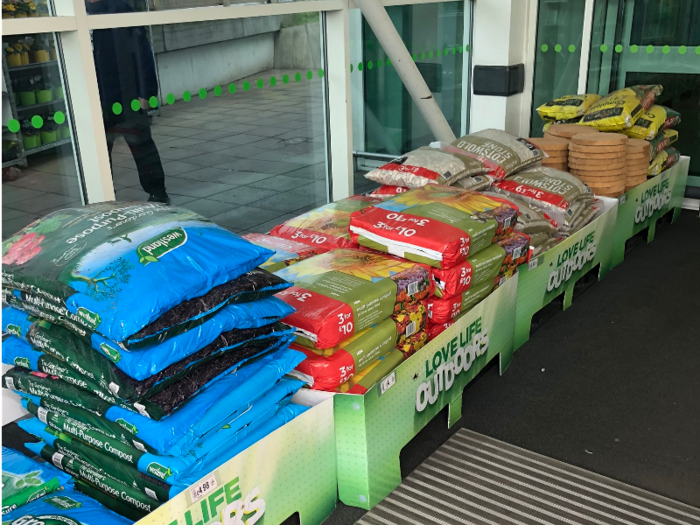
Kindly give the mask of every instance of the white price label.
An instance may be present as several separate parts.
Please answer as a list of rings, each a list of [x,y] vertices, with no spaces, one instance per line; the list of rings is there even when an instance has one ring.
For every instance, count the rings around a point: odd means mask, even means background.
[[[14,379],[10,377],[6,377],[6,382],[7,388],[11,390],[15,390],[14,381]]]
[[[216,475],[212,473],[204,479],[194,485],[190,487],[190,491],[192,499],[192,503],[196,503],[200,499],[206,496],[217,487],[217,481],[215,476]]]
[[[628,195],[624,194],[623,195],[619,197],[618,202],[619,200],[619,205],[625,204],[627,196]]]
[[[156,494],[153,490],[148,487],[144,487],[145,493],[150,497],[154,499],[157,499],[157,495]]]
[[[58,452],[55,452],[52,456],[51,458],[52,462],[57,468],[62,469],[62,467],[61,462],[64,456],[64,455]]]
[[[536,259],[532,259],[528,264],[528,270],[531,270],[537,267],[539,263],[539,258],[534,258]]]
[[[415,295],[420,290],[418,289],[419,283],[417,282],[413,282],[408,285],[407,294],[410,295]]]
[[[668,178],[668,172],[665,172],[661,173],[661,179],[664,180]]]
[[[47,422],[47,417],[48,411],[47,409],[43,407],[39,407],[37,411],[37,416],[40,421],[45,424],[49,424]]]
[[[396,383],[396,374],[394,370],[392,373],[381,380],[379,387],[379,395],[382,395]]]
[[[405,332],[405,337],[410,337],[417,332],[417,322],[413,321],[407,325]]]

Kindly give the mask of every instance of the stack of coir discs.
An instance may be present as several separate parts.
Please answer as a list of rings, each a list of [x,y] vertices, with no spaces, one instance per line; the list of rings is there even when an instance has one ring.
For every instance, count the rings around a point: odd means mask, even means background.
[[[563,171],[568,171],[568,140],[554,137],[547,137],[543,138],[528,138],[527,140],[542,149],[549,157],[543,160],[541,165]]]
[[[628,191],[640,184],[646,182],[649,168],[649,160],[651,149],[651,145],[649,141],[638,139],[628,139],[626,146],[626,168],[627,170],[625,182],[625,191]]]
[[[598,129],[587,126],[583,126],[576,124],[553,124],[545,131],[544,136],[546,138],[556,138],[570,140],[575,135],[583,133],[599,133]]]
[[[596,195],[612,197],[618,197],[624,193],[626,185],[626,176],[627,136],[614,133],[586,133],[572,136],[569,146],[569,171],[589,186]]]

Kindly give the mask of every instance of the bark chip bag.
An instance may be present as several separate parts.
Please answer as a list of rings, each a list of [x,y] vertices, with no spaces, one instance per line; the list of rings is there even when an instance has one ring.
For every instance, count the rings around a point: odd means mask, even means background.
[[[189,210],[152,203],[102,203],[57,211],[31,224],[3,243],[3,287],[20,290],[41,296],[58,307],[64,307],[93,330],[114,341],[122,341],[139,331],[182,302],[207,294],[211,289],[235,279],[263,262],[273,254],[270,250],[258,247]],[[194,305],[188,316],[191,319],[203,314]]]
[[[349,226],[353,236],[363,246],[442,269],[454,266],[513,231],[517,218],[517,210],[509,205],[478,193],[451,187],[428,185],[397,196],[353,215]]]
[[[659,85],[639,85],[624,88],[610,94],[594,104],[584,116],[580,123],[581,125],[594,127],[602,131],[617,131],[630,128],[652,105],[654,101],[663,91],[663,87]]]
[[[486,174],[500,180],[548,157],[544,151],[526,139],[520,138],[505,131],[493,129],[488,129],[465,136],[453,142],[451,146],[444,146],[443,149],[449,152],[468,156],[476,159],[483,163],[488,169]]]
[[[659,132],[676,125],[681,122],[681,117],[679,113],[667,107],[658,105],[653,105],[636,121],[632,127],[624,131],[627,136],[646,140],[653,140]]]
[[[595,94],[584,94],[582,95],[566,95],[553,100],[540,106],[537,111],[541,118],[546,121],[562,121],[574,119],[582,117],[589,109],[594,104],[600,100],[602,96]]]
[[[429,270],[420,265],[375,253],[371,253],[358,250],[338,249],[302,262],[278,272],[279,276],[294,283],[293,287],[276,295],[297,310],[283,321],[296,328],[298,339],[302,344],[319,349],[332,348],[357,333],[405,309],[406,305],[416,303],[432,295],[433,287]]]
[[[383,185],[369,194],[369,196],[384,199],[389,198],[401,193],[404,193],[410,189],[406,187],[402,186],[387,185]]]
[[[273,228],[270,235],[294,241],[327,250],[342,247],[356,247],[355,243],[351,240],[348,231],[348,226],[351,214],[381,201],[380,199],[369,196],[353,196],[326,205],[308,212]]]
[[[251,233],[243,236],[243,238],[256,245],[264,247],[275,251],[275,254],[259,266],[262,268],[273,273],[285,267],[322,253],[329,251],[325,248],[311,246],[294,241],[263,234],[255,233]]]
[[[448,152],[434,147],[422,147],[395,159],[391,162],[366,174],[366,178],[381,184],[417,188],[431,183],[449,185],[465,177],[482,174],[487,171],[485,167],[480,161],[460,153]]]

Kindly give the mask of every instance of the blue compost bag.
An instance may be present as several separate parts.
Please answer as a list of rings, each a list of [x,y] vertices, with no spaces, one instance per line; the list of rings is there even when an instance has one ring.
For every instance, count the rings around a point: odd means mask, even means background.
[[[74,490],[64,490],[64,491],[38,499],[3,516],[2,523],[4,525],[131,525],[133,522],[104,507],[94,500]]]
[[[273,255],[272,251],[252,244],[227,230],[188,210],[154,203],[112,203],[95,204],[56,211],[32,223],[2,244],[2,282],[4,288],[21,290],[46,301],[46,308],[65,307],[75,322],[114,341],[124,341],[179,304],[206,294],[211,290],[250,271]],[[205,313],[194,309],[188,318],[194,318]]]
[[[19,452],[3,446],[2,451],[2,515],[6,514],[25,504],[66,487],[72,486],[72,481],[70,477],[50,464],[38,462],[25,456]]]
[[[133,460],[128,461],[141,472],[155,477],[172,485],[183,475],[199,469],[198,465],[208,465],[221,464],[231,457],[229,449],[259,427],[269,428],[268,422],[272,420],[281,408],[290,404],[291,398],[303,385],[302,381],[290,378],[283,378],[268,392],[254,401],[244,409],[240,410],[225,424],[201,439],[189,451],[184,451],[178,456],[144,453],[136,459],[138,452],[132,450]],[[71,456],[90,462],[94,467],[101,471],[116,473],[123,471],[123,467],[114,468],[112,463],[116,458],[97,451],[91,452],[70,436],[54,427],[55,420],[50,413],[47,421],[48,425],[36,418],[19,421],[19,425],[22,429],[63,453],[69,451]],[[42,444],[27,444],[28,449],[41,451]],[[128,483],[131,479],[122,479],[122,483]],[[282,424],[290,419],[283,418]],[[287,411],[280,415],[290,415]]]
[[[294,309],[275,297],[269,297],[253,302],[226,306],[205,322],[194,328],[155,345],[136,351],[125,351],[120,346],[98,334],[93,334],[92,347],[108,358],[121,370],[130,377],[137,380],[143,380],[160,372],[169,366],[191,355],[212,343],[223,333],[266,326],[288,316]],[[39,349],[50,350],[56,348],[54,355],[70,351],[74,354],[85,354],[88,350],[87,346],[77,337],[58,327],[39,322],[16,308],[3,308],[2,324],[3,331],[20,337]],[[222,351],[233,346],[227,346],[217,350]]]

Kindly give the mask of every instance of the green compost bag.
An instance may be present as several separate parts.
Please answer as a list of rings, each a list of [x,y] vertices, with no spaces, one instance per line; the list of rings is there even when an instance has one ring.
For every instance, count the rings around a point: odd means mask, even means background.
[[[73,483],[70,477],[47,463],[40,463],[23,455],[19,452],[3,446],[2,451],[2,514],[4,515],[22,506],[46,495],[60,490],[64,487],[70,487]]]

